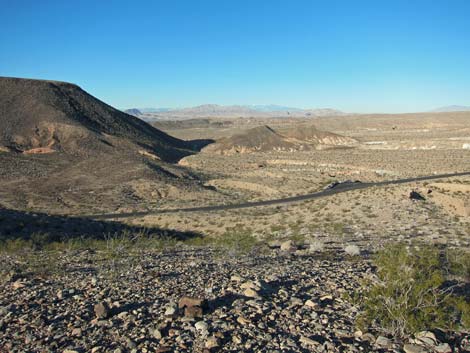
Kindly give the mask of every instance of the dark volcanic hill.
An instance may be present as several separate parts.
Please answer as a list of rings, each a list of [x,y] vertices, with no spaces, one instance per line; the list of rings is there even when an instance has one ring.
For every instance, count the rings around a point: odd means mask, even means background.
[[[167,202],[178,202],[187,199],[196,199],[208,191],[201,187],[197,177],[190,170],[172,163],[195,152],[204,145],[206,141],[185,141],[172,137],[137,118],[115,109],[92,96],[77,86],[69,83],[60,82],[0,77],[0,183],[0,207],[12,209],[30,209],[43,212],[75,214],[107,212],[111,211],[147,209]]]
[[[0,77],[0,148],[23,152],[50,152],[57,151],[72,154],[92,154],[109,150],[109,147],[122,148],[142,148],[166,161],[173,162],[191,153],[193,149],[193,144],[172,137],[137,118],[115,109],[92,96],[74,84],[61,82]]]
[[[275,130],[268,126],[261,126],[253,128],[227,138],[221,138],[215,143],[206,147],[203,151],[227,155],[238,153],[267,152],[274,151],[291,151],[306,150],[327,148],[346,147],[355,145],[357,141],[351,138],[325,131],[321,131],[312,125],[301,125],[301,126],[293,128]]]
[[[234,135],[228,138],[219,139],[215,144],[206,147],[205,151],[211,151],[223,154],[243,153],[260,152],[265,152],[275,150],[289,150],[295,148],[294,144],[287,141],[280,135],[270,127],[265,125],[266,126],[261,126],[250,129],[242,133]]]

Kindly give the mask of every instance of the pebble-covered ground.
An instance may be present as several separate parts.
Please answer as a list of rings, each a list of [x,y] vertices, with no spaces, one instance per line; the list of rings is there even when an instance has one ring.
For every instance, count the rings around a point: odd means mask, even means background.
[[[335,255],[271,249],[244,255],[206,248],[178,247],[164,252],[148,251],[111,257],[90,250],[72,251],[53,259],[42,253],[45,259],[57,262],[52,266],[33,273],[11,272],[2,278],[0,289],[0,352],[289,352],[463,352],[470,349],[469,337],[461,336],[455,342],[436,333],[427,332],[410,342],[395,341],[376,332],[363,332],[357,329],[354,322],[359,310],[346,298],[358,288],[363,277],[372,275],[373,271],[368,260],[362,257],[349,257],[343,254]],[[4,255],[1,260],[5,267],[13,268],[17,259]]]

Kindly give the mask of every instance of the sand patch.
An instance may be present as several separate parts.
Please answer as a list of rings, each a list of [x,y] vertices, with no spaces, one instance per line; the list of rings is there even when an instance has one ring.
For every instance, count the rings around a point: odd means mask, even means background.
[[[455,192],[470,193],[470,185],[465,184],[447,183],[433,183],[429,185],[432,188],[436,188],[441,189],[445,191],[451,192]]]
[[[56,152],[57,151],[49,147],[40,147],[38,148],[34,148],[27,150],[23,151],[23,154],[47,154]]]
[[[144,156],[148,157],[154,160],[161,160],[161,158],[156,155],[144,150],[140,150],[139,153],[140,154]]]
[[[470,217],[470,202],[467,200],[465,200],[440,193],[434,193],[432,201],[443,208],[447,212],[451,214],[463,217]]]
[[[171,198],[175,198],[180,197],[181,192],[174,186],[170,185],[166,185],[159,183],[154,182],[144,179],[140,179],[126,183],[131,187],[134,194],[141,199],[146,200],[152,200],[154,201],[162,199]]]
[[[441,207],[447,212],[454,215],[464,217],[470,217],[470,185],[463,184],[449,183],[431,183],[429,186],[435,191],[432,194],[432,201],[436,204]],[[452,196],[446,193],[452,193]]]

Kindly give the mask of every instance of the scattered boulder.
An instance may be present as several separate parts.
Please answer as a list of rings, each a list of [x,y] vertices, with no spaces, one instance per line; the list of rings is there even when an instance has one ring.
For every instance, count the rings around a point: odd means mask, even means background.
[[[308,251],[313,253],[316,252],[321,252],[325,249],[325,245],[324,242],[315,240],[316,241],[311,241],[309,244]]]
[[[261,282],[257,281],[248,281],[241,284],[240,287],[243,291],[242,294],[247,297],[252,298],[258,298],[261,296],[261,292],[263,288],[263,284]]]
[[[97,318],[100,319],[105,319],[109,317],[110,315],[110,309],[107,303],[105,302],[99,302],[101,303],[97,303],[94,307],[94,312]]]
[[[185,296],[180,299],[178,304],[178,308],[184,310],[184,316],[188,318],[203,318],[204,311],[207,307],[207,301],[204,299],[192,297]]]
[[[304,306],[311,308],[316,308],[318,305],[310,299],[308,299],[304,304]]]
[[[410,338],[408,343],[404,345],[403,349],[405,353],[425,353],[429,352],[440,353],[451,353],[452,349],[448,343],[442,343],[438,342],[445,339],[445,334],[439,335],[439,339],[437,338],[435,333],[430,331],[423,331],[415,334],[415,338]]]
[[[205,348],[209,349],[210,350],[219,347],[220,343],[218,338],[214,336],[210,336],[205,343]]]
[[[315,346],[320,344],[320,343],[316,341],[305,336],[301,336],[299,340],[299,342],[307,346]]]
[[[244,326],[250,324],[251,322],[250,320],[242,316],[238,316],[236,320],[240,325]]]
[[[203,335],[207,335],[209,326],[208,325],[206,322],[202,321],[198,321],[195,325],[196,330]]]
[[[391,346],[392,342],[390,339],[383,336],[378,336],[375,342],[375,345],[379,347],[387,348]]]
[[[185,307],[184,310],[184,316],[188,318],[202,318],[203,316],[203,310],[201,307],[195,306],[191,306],[193,307]]]
[[[436,353],[452,353],[452,349],[450,345],[447,343],[442,343],[434,347],[433,348]]]
[[[423,201],[425,201],[426,200],[424,196],[423,196],[418,192],[413,190],[413,191],[410,192],[409,197],[410,200]]]
[[[291,239],[280,244],[280,249],[281,251],[290,252],[297,250],[297,247]]]
[[[243,291],[243,295],[250,298],[258,298],[259,296],[259,292],[251,288],[248,288]]]
[[[426,353],[429,351],[423,347],[419,345],[413,344],[405,344],[403,348],[404,352],[407,353]]]
[[[344,249],[345,253],[351,256],[356,256],[360,255],[361,252],[359,247],[356,245],[347,245]]]
[[[183,309],[186,307],[193,307],[197,306],[198,307],[202,307],[206,304],[204,299],[197,298],[185,296],[181,298],[178,303],[178,307],[179,309]]]
[[[277,239],[273,240],[272,240],[268,242],[268,246],[272,249],[278,249],[280,248],[282,243],[281,240]]]
[[[161,330],[160,332],[160,328],[159,330],[158,328],[154,330],[152,335],[153,335],[154,338],[158,340],[162,339],[163,336]]]
[[[177,315],[178,311],[178,308],[175,303],[170,303],[166,306],[164,315],[169,318],[173,318]]]
[[[82,335],[82,329],[80,328],[74,328],[71,333],[73,337],[74,336],[77,337],[81,337]]]

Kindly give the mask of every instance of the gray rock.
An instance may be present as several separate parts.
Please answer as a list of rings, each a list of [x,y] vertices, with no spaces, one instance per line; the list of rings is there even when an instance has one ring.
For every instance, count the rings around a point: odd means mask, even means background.
[[[205,343],[205,348],[209,349],[210,350],[219,347],[220,343],[218,338],[214,336],[210,336]]]
[[[291,251],[295,251],[297,248],[292,240],[287,240],[289,241],[282,242],[280,245],[280,250],[283,251],[287,252]]]
[[[344,248],[345,253],[351,256],[356,256],[360,255],[361,252],[359,247],[356,245],[349,245]]]
[[[425,353],[429,352],[428,350],[423,347],[419,345],[413,344],[405,344],[403,347],[404,352],[407,353]]]
[[[97,318],[100,319],[105,319],[109,317],[110,311],[108,304],[105,302],[100,302],[94,306],[94,312]]]
[[[436,353],[451,353],[452,351],[452,349],[448,343],[441,343],[433,348]]]
[[[161,331],[159,329],[155,329],[152,334],[154,338],[158,340],[162,339],[163,336],[162,335]]]
[[[389,339],[383,336],[378,336],[375,342],[375,345],[381,347],[387,347],[391,346],[392,341]]]
[[[207,323],[203,321],[198,321],[195,325],[196,330],[202,334],[206,334],[208,333],[208,329],[209,327]]]
[[[251,288],[248,288],[243,291],[243,295],[250,298],[257,298],[259,297],[259,293],[255,290]]]
[[[316,341],[305,336],[301,336],[299,340],[299,342],[305,345],[310,346],[315,346],[320,344],[320,343]]]
[[[172,318],[174,318],[177,314],[178,308],[176,304],[174,303],[170,303],[166,306],[165,311],[164,315],[167,317]]]

